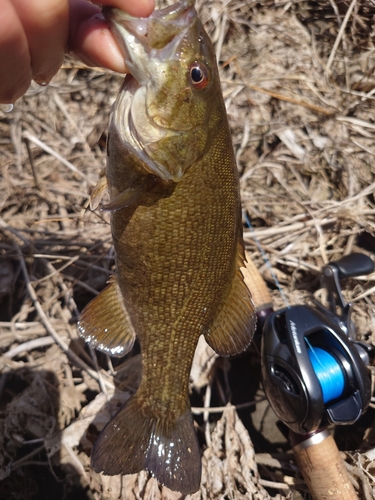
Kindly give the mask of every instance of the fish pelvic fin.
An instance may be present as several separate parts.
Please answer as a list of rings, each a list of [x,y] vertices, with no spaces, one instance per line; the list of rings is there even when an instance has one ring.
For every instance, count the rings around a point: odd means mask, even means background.
[[[230,356],[241,352],[246,349],[251,342],[256,325],[255,307],[251,297],[251,293],[246,285],[240,268],[244,268],[244,251],[241,239],[238,244],[236,264],[236,272],[228,291],[225,293],[214,320],[204,333],[205,339],[209,345],[213,348],[216,353],[222,356]]]
[[[164,419],[155,419],[145,415],[139,398],[135,394],[118,412],[103,430],[94,446],[91,458],[91,465],[96,472],[102,472],[106,475],[131,474],[146,470],[162,484],[172,490],[187,495],[195,492],[200,488],[201,474],[201,460],[198,442],[190,410],[171,423],[168,418]]]
[[[78,322],[78,329],[81,336],[94,347],[110,355],[119,357],[124,355],[132,349],[136,335],[129,316],[125,306],[116,280],[113,277],[108,286],[84,308]]]

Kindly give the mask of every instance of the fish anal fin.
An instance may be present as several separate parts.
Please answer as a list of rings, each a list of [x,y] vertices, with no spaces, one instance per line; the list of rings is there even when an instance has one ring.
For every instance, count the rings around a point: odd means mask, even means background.
[[[162,484],[172,490],[185,494],[195,493],[200,487],[201,475],[201,460],[197,437],[193,426],[193,422],[190,410],[174,422],[169,419],[159,420],[146,415],[142,409],[142,405],[136,395],[123,406],[106,426],[95,443],[91,458],[91,464],[96,472],[102,472],[107,475],[130,474],[146,470]]]
[[[240,242],[238,248],[235,275],[228,291],[224,296],[213,322],[203,333],[207,342],[214,350],[218,354],[222,356],[230,356],[241,352],[247,348],[251,341],[256,325],[255,307],[251,298],[251,293],[246,285],[240,268],[244,268],[243,248]]]
[[[114,278],[106,288],[85,307],[78,321],[78,329],[81,336],[94,347],[112,356],[123,356],[130,351],[133,346],[136,335],[129,316],[122,299],[118,285]]]

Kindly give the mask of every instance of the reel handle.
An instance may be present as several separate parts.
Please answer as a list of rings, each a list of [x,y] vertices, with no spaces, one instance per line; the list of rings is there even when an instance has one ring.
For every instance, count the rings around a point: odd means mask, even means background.
[[[322,284],[328,293],[329,299],[329,309],[334,317],[339,319],[338,324],[345,334],[351,338],[355,339],[355,331],[354,326],[350,319],[351,311],[351,304],[346,302],[342,294],[340,280],[352,277],[371,274],[374,270],[375,265],[373,260],[365,254],[357,253],[353,253],[343,257],[337,261],[332,262],[326,265],[322,269]],[[315,302],[317,307],[323,310],[325,309],[319,302]]]
[[[370,275],[374,270],[374,263],[372,259],[366,255],[361,253],[353,253],[343,257],[337,261],[332,262],[327,266],[334,266],[338,269],[339,273],[339,279],[342,279],[364,275]]]
[[[359,500],[350,479],[348,472],[344,464],[332,435],[325,429],[296,444],[292,448],[296,458],[297,463],[312,496],[314,500]],[[297,438],[301,439],[301,437],[292,432],[291,442]]]

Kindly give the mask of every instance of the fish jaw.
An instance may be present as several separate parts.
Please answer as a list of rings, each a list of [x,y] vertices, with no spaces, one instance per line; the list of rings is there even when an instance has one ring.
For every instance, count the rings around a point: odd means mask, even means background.
[[[124,54],[125,61],[132,75],[127,75],[114,107],[111,124],[126,147],[142,161],[146,172],[157,176],[164,182],[178,182],[189,168],[203,155],[209,138],[207,134],[207,124],[209,120],[210,108],[207,97],[212,81],[218,77],[211,43],[196,14],[193,0],[182,0],[173,6],[156,11],[148,18],[135,18],[117,9],[105,8],[103,11]],[[209,85],[201,92],[192,87],[190,72],[192,67],[196,62],[204,64],[209,78]]]
[[[136,18],[117,8],[105,7],[102,13],[113,27],[115,36],[124,54],[126,64],[130,72],[140,85],[146,84],[150,77],[149,61],[156,57],[160,62],[178,56],[177,50],[182,38],[196,17],[196,12],[194,8],[195,0],[181,0],[175,4],[164,9],[155,10],[148,18]]]

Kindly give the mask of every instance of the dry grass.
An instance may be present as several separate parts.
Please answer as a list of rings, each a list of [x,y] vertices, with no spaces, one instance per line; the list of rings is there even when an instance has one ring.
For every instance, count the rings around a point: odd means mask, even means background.
[[[143,473],[123,479],[102,477],[89,470],[89,454],[97,432],[109,416],[109,408],[98,414],[109,396],[112,409],[135,388],[139,377],[139,355],[113,367],[108,359],[86,351],[78,338],[75,323],[84,304],[103,287],[114,266],[107,215],[87,209],[89,194],[105,164],[105,142],[109,111],[122,77],[99,70],[87,69],[70,59],[47,89],[38,88],[18,102],[11,113],[0,112],[1,213],[0,218],[0,367],[1,371],[0,440],[0,498],[102,498],[177,498]],[[245,240],[252,257],[271,288],[276,308],[285,305],[253,240],[259,239],[291,304],[300,303],[317,290],[320,266],[356,250],[373,256],[375,248],[374,162],[375,148],[375,60],[374,31],[375,5],[371,0],[290,2],[286,1],[199,0],[198,9],[215,44],[240,173],[243,206],[250,215],[255,231],[245,230]],[[275,444],[270,453],[254,449],[247,430],[232,408],[217,414],[207,412],[196,421],[204,444],[202,489],[192,499],[284,498],[290,492],[308,494],[286,444]],[[373,499],[375,466],[373,413],[371,409],[355,444],[346,436],[340,445],[346,452],[347,465],[361,498]],[[343,283],[345,298],[354,302],[354,319],[360,336],[375,344],[375,274]],[[211,397],[227,377],[227,364],[218,365],[213,374],[199,373],[196,379],[205,408],[225,405],[225,398]]]

